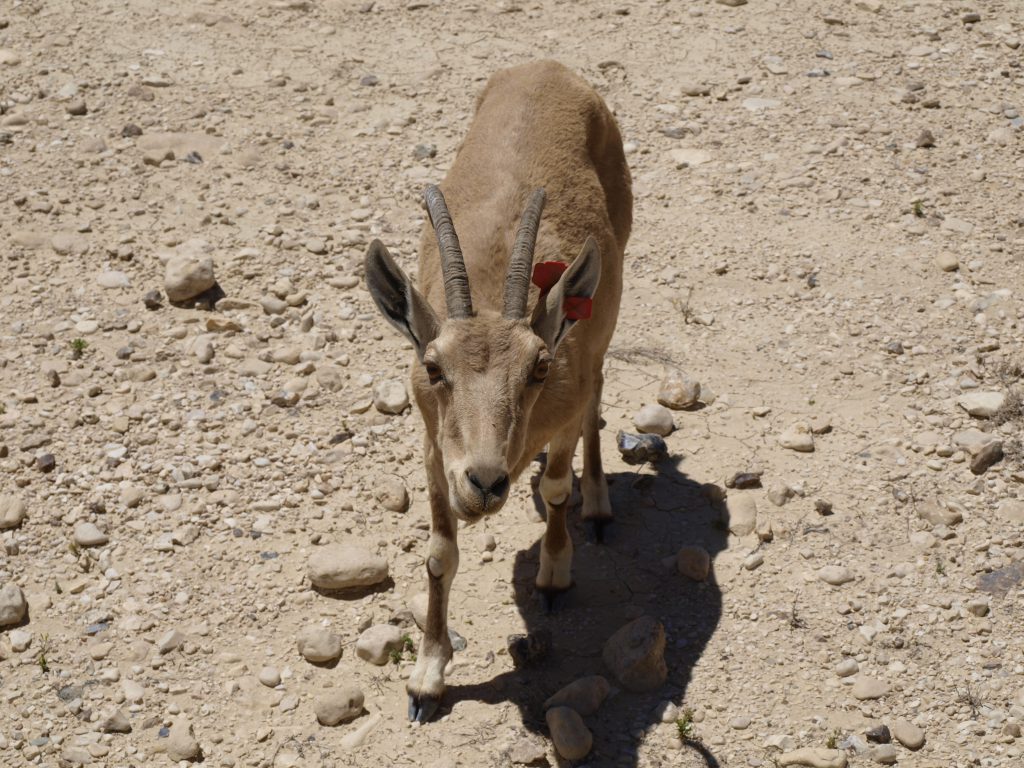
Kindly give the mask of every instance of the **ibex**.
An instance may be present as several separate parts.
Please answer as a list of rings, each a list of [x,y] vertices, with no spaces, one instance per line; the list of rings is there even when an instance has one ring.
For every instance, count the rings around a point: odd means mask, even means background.
[[[426,426],[425,457],[432,525],[427,559],[428,609],[423,639],[408,685],[410,720],[424,722],[434,715],[444,690],[444,669],[453,652],[446,625],[449,593],[458,565],[457,518],[471,524],[502,508],[512,483],[546,445],[547,463],[538,488],[546,506],[546,531],[542,540],[536,588],[548,596],[570,588],[573,547],[565,522],[572,489],[572,461],[581,432],[583,437],[582,516],[599,528],[613,516],[600,453],[600,411],[603,360],[617,321],[621,294],[623,253],[632,225],[631,180],[618,127],[600,96],[582,79],[557,62],[541,61],[500,71],[491,78],[478,99],[471,127],[445,180],[424,192],[429,219],[420,240],[418,291],[378,239],[369,246],[365,261],[366,284],[382,315],[412,343],[416,356],[411,375],[412,389]]]

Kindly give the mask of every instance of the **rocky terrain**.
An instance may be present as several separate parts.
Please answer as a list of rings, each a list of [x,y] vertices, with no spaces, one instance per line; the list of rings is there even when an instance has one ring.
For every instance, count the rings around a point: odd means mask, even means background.
[[[11,0],[0,12],[0,766],[217,766],[820,766],[1005,767],[1024,765],[1024,152],[1024,6],[1013,0],[695,0],[691,2],[254,0],[203,2]],[[604,454],[618,520],[606,544],[593,543],[575,516],[576,586],[559,612],[548,616],[531,593],[543,524],[528,473],[500,515],[460,534],[462,560],[451,598],[456,651],[438,720],[421,727],[407,724],[404,685],[415,659],[428,527],[418,416],[406,393],[410,348],[379,318],[362,283],[362,253],[376,236],[414,273],[423,185],[441,179],[470,120],[475,95],[493,70],[544,55],[580,70],[617,112],[633,173],[637,203],[622,315],[606,366]],[[619,455],[617,433],[665,433],[668,459],[632,464]]]

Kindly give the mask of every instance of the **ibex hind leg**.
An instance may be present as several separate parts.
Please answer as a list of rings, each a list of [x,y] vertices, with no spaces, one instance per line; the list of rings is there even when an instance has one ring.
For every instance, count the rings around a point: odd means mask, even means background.
[[[603,374],[600,369],[596,373],[590,401],[587,405],[583,418],[583,470],[581,479],[582,505],[582,517],[598,542],[603,541],[606,527],[612,520],[613,516],[607,482],[603,469],[600,442],[600,416],[603,385]]]
[[[549,611],[556,607],[557,599],[572,586],[572,568],[573,546],[567,525],[567,516],[571,501],[573,476],[572,461],[580,433],[580,418],[574,418],[566,428],[552,439],[549,445],[546,468],[541,480],[539,489],[545,504],[547,516],[547,526],[540,548],[540,563],[535,584]]]

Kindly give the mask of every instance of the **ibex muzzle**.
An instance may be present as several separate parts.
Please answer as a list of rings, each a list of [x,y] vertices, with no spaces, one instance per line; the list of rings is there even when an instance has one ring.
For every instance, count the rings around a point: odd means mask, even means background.
[[[473,522],[500,509],[508,498],[511,483],[547,445],[547,461],[539,489],[548,513],[536,586],[547,597],[571,587],[572,540],[565,525],[573,482],[572,461],[581,433],[584,445],[581,484],[584,519],[599,525],[612,517],[601,460],[599,432],[603,358],[614,330],[621,295],[622,255],[632,225],[631,181],[616,123],[599,96],[585,82],[561,65],[548,60],[494,74],[479,99],[475,119],[445,181],[423,193],[430,219],[421,239],[417,289],[379,241],[372,242],[366,256],[366,283],[380,311],[413,345],[417,358],[411,373],[414,396],[425,421],[425,458],[433,528],[427,554],[428,615],[415,669],[409,679],[410,720],[426,721],[435,713],[444,689],[444,668],[452,653],[447,631],[447,599],[458,565],[457,520]]]

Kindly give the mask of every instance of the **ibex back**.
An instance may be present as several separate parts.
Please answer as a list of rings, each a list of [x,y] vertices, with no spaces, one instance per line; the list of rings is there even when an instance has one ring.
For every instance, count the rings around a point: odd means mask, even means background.
[[[380,311],[414,346],[417,359],[412,369],[412,388],[427,429],[424,449],[433,526],[427,555],[428,615],[416,665],[408,683],[410,720],[427,721],[436,710],[444,689],[444,669],[452,654],[447,628],[448,595],[458,566],[457,519],[472,523],[502,508],[512,483],[546,445],[548,461],[539,487],[548,515],[535,586],[548,596],[571,587],[572,541],[565,522],[572,489],[572,461],[579,436],[583,434],[582,515],[599,529],[613,515],[601,461],[599,427],[603,359],[615,327],[621,298],[623,253],[632,222],[631,181],[618,128],[605,103],[587,83],[560,64],[544,60],[495,73],[479,98],[473,123],[444,182],[424,192],[430,219],[420,242],[418,291],[378,240],[371,244],[366,257],[367,285]]]

